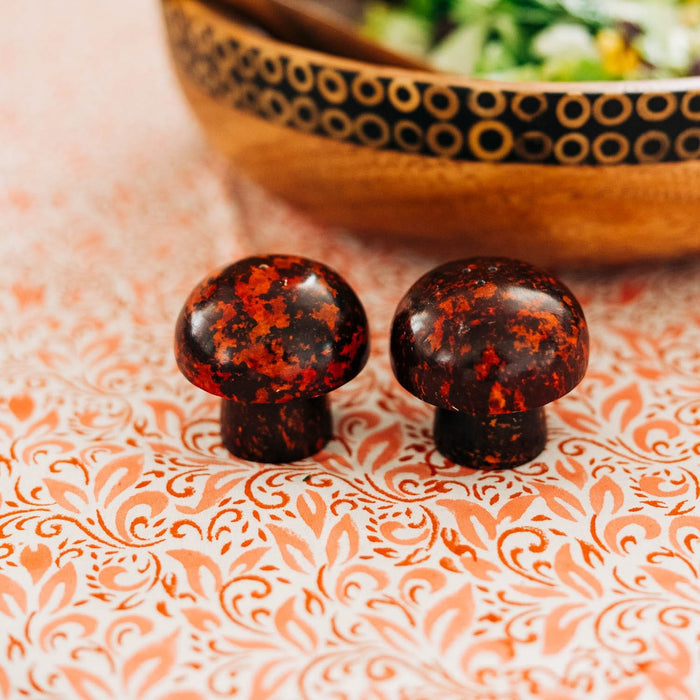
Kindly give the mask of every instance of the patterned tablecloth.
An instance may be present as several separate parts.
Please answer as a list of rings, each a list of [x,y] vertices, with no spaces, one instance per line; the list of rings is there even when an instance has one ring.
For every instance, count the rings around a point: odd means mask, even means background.
[[[619,700],[700,697],[700,260],[689,260],[614,271],[563,273],[586,309],[592,337],[592,361],[584,383],[549,412],[550,439],[541,459],[513,471],[476,473],[444,463],[430,442],[431,411],[398,387],[389,369],[386,328],[404,290],[439,259],[394,243],[365,241],[319,227],[222,169],[184,105],[169,70],[156,2],[67,0],[4,0],[0,27],[0,262],[0,312],[0,698],[192,700],[202,698],[405,700],[584,698]],[[172,349],[173,322],[189,289],[208,271],[245,254],[259,251],[301,252],[341,270],[362,296],[372,325],[373,352],[365,372],[334,395],[335,437],[320,456],[291,465],[261,466],[235,461],[219,446],[217,401],[188,384],[176,370]]]

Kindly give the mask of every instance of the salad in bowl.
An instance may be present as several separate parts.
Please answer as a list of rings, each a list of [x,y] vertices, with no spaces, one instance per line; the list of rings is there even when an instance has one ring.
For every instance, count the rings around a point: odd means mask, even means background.
[[[438,69],[481,78],[500,80],[574,81],[623,80],[700,75],[700,0],[371,0],[364,8],[362,30],[365,35],[396,50],[423,58]]]

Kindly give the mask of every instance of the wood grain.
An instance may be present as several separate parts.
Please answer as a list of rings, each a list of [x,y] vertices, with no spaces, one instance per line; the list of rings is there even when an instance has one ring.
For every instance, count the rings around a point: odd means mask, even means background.
[[[380,150],[293,130],[234,108],[207,95],[178,69],[178,75],[185,95],[212,144],[250,178],[320,222],[345,227],[374,236],[438,241],[452,249],[455,255],[511,255],[541,264],[588,264],[615,263],[679,256],[700,250],[697,222],[700,218],[700,161],[606,166],[575,166],[473,162]],[[185,3],[191,12],[210,12],[189,0]]]

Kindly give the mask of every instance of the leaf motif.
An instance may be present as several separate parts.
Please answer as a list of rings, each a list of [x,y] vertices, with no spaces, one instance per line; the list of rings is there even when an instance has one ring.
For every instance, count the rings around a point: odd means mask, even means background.
[[[94,477],[94,491],[95,497],[99,497],[100,493],[107,483],[114,479],[118,472],[123,472],[114,483],[110,491],[105,498],[102,506],[107,507],[117,495],[121,494],[131,486],[136,483],[142,472],[144,464],[144,457],[143,453],[121,456],[107,463]]]
[[[445,598],[428,612],[425,618],[424,629],[427,636],[431,637],[438,622],[444,623],[445,617],[448,620],[443,631],[439,647],[444,654],[461,635],[470,627],[473,619],[475,606],[472,591],[472,585],[468,583],[455,593]]]
[[[497,522],[491,513],[481,506],[464,500],[442,499],[435,504],[445,508],[453,514],[460,532],[465,537],[472,543],[481,548],[486,549],[487,547],[477,531],[474,520],[482,527],[489,540],[495,539],[497,532]]]
[[[145,403],[152,408],[155,418],[155,425],[159,432],[164,435],[180,435],[183,426],[186,422],[185,412],[179,404],[171,401],[154,400],[150,400]]]
[[[2,698],[6,699],[6,700],[10,698],[11,687],[9,679],[4,669],[0,665],[0,693]]]
[[[312,530],[318,539],[323,529],[327,508],[324,500],[320,494],[314,490],[309,490],[299,495],[296,503],[298,512],[304,521]],[[316,507],[311,508],[311,504]]]
[[[360,615],[364,619],[369,622],[387,644],[392,648],[398,650],[415,647],[415,642],[409,633],[405,626],[388,619],[373,615],[366,615]]]
[[[244,477],[238,476],[238,472],[227,471],[213,474],[205,482],[201,497],[196,505],[193,506],[177,505],[177,510],[184,514],[197,514],[216,506],[236,485],[242,481]]]
[[[526,585],[513,585],[513,590],[529,598],[542,599],[548,599],[554,597],[558,597],[567,598],[567,592],[562,589],[558,589],[548,586]]]
[[[600,423],[595,417],[589,413],[584,413],[572,410],[561,402],[554,403],[554,410],[559,418],[570,427],[577,432],[581,432],[591,434],[595,434],[599,432],[600,428]]]
[[[668,633],[658,635],[654,642],[655,656],[645,668],[645,676],[650,687],[652,687],[658,692],[658,696],[666,699],[691,700],[697,697],[696,688],[697,684],[687,678],[693,669],[694,655],[684,642]]]
[[[239,567],[243,567],[241,571],[238,572],[238,575],[242,575],[250,571],[270,549],[270,547],[258,547],[245,551],[233,562],[229,568],[229,576]]]
[[[298,616],[295,612],[294,608],[295,598],[291,596],[287,601],[280,606],[275,614],[274,619],[276,628],[282,637],[288,641],[302,652],[307,653],[313,652],[316,647],[318,642],[318,638],[312,626]]]
[[[74,565],[70,562],[63,566],[51,576],[43,586],[39,595],[39,604],[41,609],[47,608],[51,600],[57,597],[56,604],[52,606],[52,611],[55,612],[66,607],[73,597],[77,589],[77,574]],[[62,588],[62,593],[58,596],[54,595]]]
[[[610,421],[613,413],[619,410],[619,406],[624,406],[620,417],[619,428],[619,432],[624,432],[631,421],[641,412],[643,405],[643,400],[637,383],[633,382],[613,394],[604,401],[601,407],[602,416],[606,421]]]
[[[401,448],[402,439],[401,424],[396,422],[379,431],[370,434],[361,444],[358,451],[358,462],[364,466],[371,459],[371,467],[372,471],[377,471],[385,465],[395,459]]]
[[[74,484],[56,479],[46,478],[44,483],[49,493],[55,502],[64,509],[74,513],[79,514],[83,512],[83,508],[79,504],[81,503],[87,505],[89,501],[88,497],[81,488]],[[69,496],[75,497],[70,500]]]
[[[115,521],[118,533],[126,542],[131,541],[132,536],[128,529],[128,516],[132,509],[137,509],[141,506],[147,508],[150,513],[150,517],[153,518],[165,510],[169,503],[167,495],[158,491],[137,491],[120,506],[115,515]],[[146,520],[146,516],[141,516],[142,519]]]
[[[596,513],[602,513],[605,502],[606,495],[610,495],[612,500],[612,507],[611,514],[617,513],[624,504],[624,495],[619,485],[612,479],[606,475],[602,477],[591,487],[589,495],[591,506]]]
[[[217,628],[221,626],[221,622],[217,616],[211,612],[202,608],[192,607],[182,608],[181,611],[185,616],[192,627],[204,633],[211,633]]]
[[[135,693],[131,693],[129,697],[141,697],[151,688],[166,676],[175,664],[177,652],[177,639],[180,631],[176,630],[168,636],[141,649],[132,655],[124,664],[122,670],[122,675],[125,685],[133,685],[140,674],[145,676],[140,682]]]
[[[569,617],[571,612],[575,610],[582,610],[582,605],[576,604],[563,604],[553,609],[548,615],[545,621],[544,628],[544,637],[542,645],[544,655],[552,655],[558,653],[570,643],[574,636],[580,623],[588,617],[588,613],[584,611],[584,613],[576,617],[571,618],[568,622],[564,622],[564,618]]]
[[[510,639],[492,639],[475,643],[466,651],[461,660],[462,669],[472,677],[478,677],[485,672],[491,672],[497,675],[502,664],[514,658],[515,654],[513,643]]]
[[[95,700],[99,698],[110,698],[114,697],[112,690],[107,683],[98,676],[87,671],[81,668],[73,667],[59,667],[65,678],[67,679],[76,695],[75,697],[81,700]]]
[[[185,549],[169,550],[166,553],[180,563],[185,570],[189,586],[198,596],[215,598],[222,585],[222,578],[220,570],[216,563],[208,556],[199,551]],[[206,586],[212,595],[208,595],[205,589],[205,583],[203,577],[203,571],[208,571],[213,581],[213,586]]]
[[[578,521],[579,517],[573,514],[566,506],[568,506],[573,510],[578,511],[581,515],[585,515],[585,510],[578,499],[569,491],[563,488],[547,484],[539,484],[534,484],[540,495],[545,501],[549,510],[553,513],[561,517],[574,522]]]
[[[562,461],[558,460],[556,464],[556,469],[559,474],[580,489],[582,489],[588,478],[588,471],[580,462],[570,456],[567,460],[571,468],[572,469],[567,469]]]
[[[40,435],[45,435],[54,434],[57,428],[59,420],[57,410],[52,410],[47,414],[30,426],[26,433],[26,437],[31,437],[35,438]]]
[[[301,572],[305,572],[308,567],[304,566],[303,562],[300,556],[310,565],[314,565],[314,558],[308,544],[300,537],[295,533],[288,529],[272,524],[268,524],[267,529],[272,534],[276,541],[281,554],[286,564],[296,571]]]
[[[69,364],[70,360],[67,355],[50,350],[45,347],[37,350],[36,356],[44,366],[50,369],[56,369]]]
[[[14,617],[15,612],[11,610],[5,599],[8,597],[14,600],[17,606],[24,612],[27,604],[26,593],[24,589],[19,583],[0,573],[0,612],[10,617]]]
[[[269,700],[275,697],[278,690],[292,674],[293,670],[285,670],[280,661],[276,659],[268,663],[262,665],[258,670],[253,680],[251,691],[249,697],[258,700]]]
[[[346,554],[343,559],[343,563],[347,562],[357,554],[359,547],[359,535],[356,527],[349,513],[346,513],[333,527],[329,533],[326,548],[326,552],[328,560],[328,567],[332,566],[338,558],[342,546],[341,541],[343,540],[347,541]]]
[[[537,499],[537,495],[524,495],[508,500],[500,509],[495,519],[500,523],[503,522],[508,518],[513,522],[519,521],[532,503]]]
[[[461,557],[461,562],[464,568],[471,573],[474,577],[484,581],[494,581],[502,573],[500,568],[487,560],[482,558],[473,559],[471,556],[465,555]]]
[[[554,558],[554,570],[561,581],[571,588],[577,591],[585,597],[590,599],[596,596],[601,596],[603,592],[602,586],[599,580],[588,570],[574,562],[571,552],[571,546],[568,542],[560,548]]]
[[[686,577],[665,568],[653,566],[642,566],[641,568],[645,571],[663,588],[675,596],[678,596],[695,603],[700,599],[700,588]]]
[[[691,649],[682,641],[668,632],[662,635],[658,635],[654,641],[654,646],[659,656],[659,660],[668,667],[672,668],[678,678],[687,676],[694,667],[695,655]]]

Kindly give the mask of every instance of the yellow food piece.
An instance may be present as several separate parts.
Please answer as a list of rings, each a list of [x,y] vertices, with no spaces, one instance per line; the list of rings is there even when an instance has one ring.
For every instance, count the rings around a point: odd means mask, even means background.
[[[607,28],[599,31],[596,37],[597,48],[605,70],[612,75],[624,77],[636,71],[641,66],[641,58],[638,52],[626,42],[620,33],[614,29]]]
[[[683,7],[680,10],[680,14],[682,23],[690,27],[697,27],[700,23],[700,0],[686,0]]]

